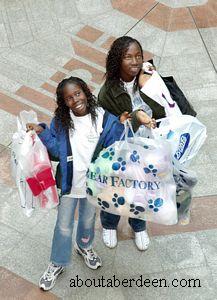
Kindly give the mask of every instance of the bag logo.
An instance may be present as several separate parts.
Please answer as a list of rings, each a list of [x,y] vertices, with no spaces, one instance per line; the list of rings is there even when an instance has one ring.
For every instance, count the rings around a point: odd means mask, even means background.
[[[181,158],[184,154],[189,144],[190,140],[190,135],[189,133],[185,133],[181,135],[180,138],[178,150],[176,152],[174,156],[177,160],[180,160]]]

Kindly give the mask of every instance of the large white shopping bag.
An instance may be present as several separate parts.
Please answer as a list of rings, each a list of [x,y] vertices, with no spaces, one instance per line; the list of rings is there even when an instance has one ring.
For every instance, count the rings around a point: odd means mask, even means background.
[[[26,123],[37,123],[37,115],[33,112],[23,112],[20,113],[20,120],[18,117],[18,131],[13,135],[12,146],[12,172],[14,175],[18,189],[21,202],[21,206],[25,208],[25,215],[30,216],[35,206],[37,205],[43,208],[52,208],[58,205],[59,201],[56,185],[49,157],[46,148],[40,140],[36,133],[33,131],[25,132]]]
[[[87,175],[87,189],[88,199],[91,203],[105,211],[116,214],[146,220],[157,223],[171,225],[177,223],[176,192],[176,187],[172,173],[173,169],[171,157],[171,151],[169,143],[163,140],[159,142],[152,139],[134,137],[132,138],[126,138],[127,134],[127,130],[125,127],[125,139],[117,142],[100,152],[99,157],[90,166]]]
[[[164,107],[166,115],[167,116],[174,116],[174,115],[178,116],[182,115],[182,114],[177,103],[172,99],[169,91],[163,80],[157,71],[153,70],[150,78],[141,89],[141,91],[159,104]]]
[[[20,200],[20,204],[23,209],[25,215],[29,217],[31,216],[35,208],[38,204],[38,199],[33,194],[30,188],[25,179],[24,173],[19,163],[21,153],[21,149],[26,133],[26,123],[36,123],[38,122],[36,113],[33,111],[22,111],[17,119],[17,132],[13,134],[12,138],[11,155],[11,173],[17,186]]]
[[[170,117],[159,120],[159,127],[152,131],[153,137],[158,140],[162,138],[166,140],[170,143],[172,150],[174,164],[178,163],[185,166],[189,166],[191,161],[196,155],[203,144],[207,136],[206,131],[206,127],[196,118],[192,116],[186,115],[180,115],[179,117],[175,116]]]

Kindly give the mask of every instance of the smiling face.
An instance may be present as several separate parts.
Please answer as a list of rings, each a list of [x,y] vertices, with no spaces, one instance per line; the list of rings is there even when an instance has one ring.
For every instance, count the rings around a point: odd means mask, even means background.
[[[142,68],[143,59],[141,50],[139,46],[136,42],[134,42],[130,44],[127,50],[124,54],[122,60],[120,73],[121,75],[121,79],[126,82],[132,81],[133,80],[135,76],[137,76]]]
[[[68,83],[64,88],[63,93],[64,99],[67,106],[68,107],[71,109],[75,116],[83,116],[87,114],[88,113],[87,104],[87,98],[84,92],[81,87],[77,84],[72,83]]]

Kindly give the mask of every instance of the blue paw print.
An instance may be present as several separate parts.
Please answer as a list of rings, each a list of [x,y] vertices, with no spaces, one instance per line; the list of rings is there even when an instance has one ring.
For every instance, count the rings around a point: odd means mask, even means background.
[[[113,148],[111,148],[103,154],[102,157],[106,159],[112,160],[114,155],[115,155],[115,152]]]
[[[151,210],[152,208],[154,212],[158,212],[159,210],[159,206],[160,208],[163,204],[163,200],[162,198],[158,198],[153,201],[152,199],[148,200],[149,207]]]
[[[117,159],[117,162],[114,162],[112,165],[112,169],[116,171],[120,169],[122,170],[120,171],[125,171],[126,169],[126,161],[122,160],[124,159],[120,157]]]
[[[134,204],[130,204],[130,212],[132,212],[136,215],[137,215],[141,212],[144,212],[145,210],[145,208],[141,206],[135,206]]]
[[[133,151],[133,152],[130,156],[131,161],[134,162],[138,162],[139,164],[139,159],[140,157],[137,153],[137,151]]]
[[[152,173],[154,177],[155,175],[156,177],[157,169],[155,169],[153,165],[150,164],[149,166],[143,169],[146,174]]]
[[[145,145],[144,144],[143,148],[148,149],[149,149],[149,146]]]
[[[115,193],[113,196],[112,200],[114,203],[114,205],[116,208],[120,206],[118,205],[124,205],[125,204],[125,200],[124,197],[118,197],[118,194]]]
[[[88,187],[86,190],[86,192],[87,194],[92,196],[93,194],[92,190]]]
[[[96,169],[96,174],[99,174],[100,172],[100,168],[98,166]]]
[[[109,208],[109,203],[100,199],[101,198],[97,198],[98,202],[98,205],[102,208],[100,209],[106,210],[104,209]]]

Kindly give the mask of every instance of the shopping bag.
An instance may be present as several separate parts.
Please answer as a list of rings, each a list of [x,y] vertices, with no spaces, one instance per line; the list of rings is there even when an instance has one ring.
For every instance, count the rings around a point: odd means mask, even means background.
[[[128,139],[127,129],[126,125],[124,132],[125,136],[124,140],[120,140],[109,147],[101,151],[97,159],[91,164],[87,173],[87,197],[90,202],[103,210],[111,213],[149,221],[157,223],[171,225],[177,223],[176,192],[176,186],[172,174],[173,168],[171,158],[171,151],[169,143],[163,140],[159,142],[152,139],[134,137]]]
[[[17,132],[13,134],[12,140],[11,163],[11,172],[18,189],[21,206],[24,210],[26,216],[31,216],[36,206],[37,207],[49,208],[54,207],[58,204],[58,197],[49,158],[46,149],[36,134],[32,132],[26,132],[26,123],[38,123],[37,116],[34,111],[22,111],[17,119]]]
[[[50,161],[47,150],[37,135],[34,131],[28,131],[25,135],[21,148],[19,160],[19,163],[24,174],[27,182],[34,196],[38,196],[42,208],[52,208],[59,204],[57,189]]]
[[[166,115],[167,116],[176,115],[178,116],[182,114],[177,104],[172,98],[168,89],[161,77],[157,72],[153,70],[152,73],[151,77],[149,79],[144,85],[141,90],[141,91],[159,104],[164,107]]]
[[[197,114],[192,106],[185,96],[182,91],[177,84],[173,76],[169,76],[165,77],[161,76],[161,77],[168,89],[172,98],[178,105],[182,113],[182,114],[191,115],[195,117]]]
[[[176,82],[173,76],[161,76],[161,78],[166,86],[169,92],[171,97],[177,104],[182,114],[191,115],[195,117],[197,114],[194,109],[190,102],[189,102],[180,88]],[[151,74],[153,74],[153,70],[151,71],[149,71],[149,66],[154,66],[153,59],[152,59],[145,63],[143,63],[143,69],[146,73]],[[152,91],[152,92],[155,91],[156,88],[155,87]]]
[[[19,162],[21,147],[26,133],[26,129],[25,122],[37,123],[37,117],[36,112],[32,111],[27,112],[23,111],[17,119],[17,132],[13,134],[12,138],[11,153],[11,173],[17,187],[20,200],[20,204],[23,209],[24,214],[28,217],[30,217],[35,209],[38,205],[38,199],[33,194],[26,181],[25,176],[20,166]]]
[[[188,168],[187,168],[182,165],[177,161],[175,165],[174,163],[173,174],[173,175],[176,185],[176,190],[178,195],[180,191],[188,191],[191,193],[194,187],[197,183],[197,177],[196,173]]]
[[[182,115],[178,117],[174,116],[157,120],[159,127],[152,130],[152,134],[155,139],[162,139],[166,140],[170,143],[172,150],[173,160],[174,164],[178,163],[184,166],[189,166],[192,160],[196,155],[201,147],[204,143],[207,135],[206,132],[206,127],[196,118],[192,116],[186,115]]]

